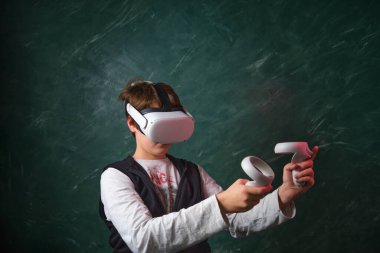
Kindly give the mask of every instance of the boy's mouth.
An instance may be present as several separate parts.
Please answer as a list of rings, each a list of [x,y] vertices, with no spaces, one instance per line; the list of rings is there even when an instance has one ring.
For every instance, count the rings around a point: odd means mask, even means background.
[[[158,147],[164,148],[168,148],[172,145],[170,144],[161,144],[160,143],[156,144]]]

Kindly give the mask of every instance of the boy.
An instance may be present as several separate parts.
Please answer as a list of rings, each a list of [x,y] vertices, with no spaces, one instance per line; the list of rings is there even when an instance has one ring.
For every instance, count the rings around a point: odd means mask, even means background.
[[[240,237],[278,225],[294,217],[295,213],[294,199],[299,195],[309,190],[314,184],[313,160],[319,147],[314,148],[312,158],[299,164],[288,163],[284,168],[283,183],[277,190],[270,193],[272,186],[255,187],[244,185],[249,180],[239,179],[224,191],[200,166],[185,160],[175,158],[167,154],[174,140],[166,142],[162,136],[152,135],[146,131],[147,124],[145,120],[151,112],[162,112],[154,115],[180,114],[185,123],[172,130],[162,129],[162,135],[184,135],[185,139],[190,137],[192,126],[190,121],[185,120],[193,119],[182,106],[178,97],[172,88],[164,83],[153,84],[147,81],[129,82],[118,97],[125,102],[126,109],[127,124],[136,141],[136,149],[133,155],[121,161],[106,166],[101,177],[101,192],[100,213],[109,228],[111,233],[109,241],[115,252],[119,253],[130,252],[211,252],[206,238],[227,229],[233,237]],[[298,170],[297,182],[304,183],[304,187],[296,187],[292,179],[292,170]]]

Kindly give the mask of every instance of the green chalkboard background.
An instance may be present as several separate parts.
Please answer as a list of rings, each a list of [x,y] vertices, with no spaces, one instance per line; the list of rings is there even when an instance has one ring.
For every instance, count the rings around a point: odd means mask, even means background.
[[[99,179],[103,165],[121,159],[134,150],[133,139],[126,129],[122,105],[116,97],[128,79],[136,77],[171,83],[196,121],[196,131],[190,140],[173,148],[172,154],[189,159],[202,165],[224,188],[240,177],[246,177],[240,167],[240,162],[246,155],[256,155],[267,161],[276,172],[275,188],[279,186],[283,167],[292,157],[275,155],[273,149],[278,141],[308,141],[310,146],[319,145],[320,149],[315,166],[317,184],[311,191],[297,200],[297,217],[286,224],[243,239],[232,239],[226,232],[215,236],[210,241],[214,252],[380,252],[380,14],[380,1],[351,0],[301,1],[241,1],[110,1],[94,0],[80,1],[15,0],[1,2],[1,26],[0,169],[0,205],[1,247],[1,252],[110,252],[107,229],[98,216]]]

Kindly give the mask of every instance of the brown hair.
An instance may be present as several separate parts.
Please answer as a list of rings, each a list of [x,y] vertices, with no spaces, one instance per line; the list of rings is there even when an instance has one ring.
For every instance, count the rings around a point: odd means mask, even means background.
[[[152,82],[140,80],[130,80],[126,85],[120,93],[118,98],[123,101],[125,104],[129,103],[139,111],[148,108],[157,107],[161,107],[162,104],[158,96],[156,91],[153,86]],[[178,96],[170,85],[165,83],[158,83],[162,88],[168,95],[170,103],[172,108],[178,107],[182,107],[181,103]],[[128,119],[128,114],[125,109],[125,114]]]

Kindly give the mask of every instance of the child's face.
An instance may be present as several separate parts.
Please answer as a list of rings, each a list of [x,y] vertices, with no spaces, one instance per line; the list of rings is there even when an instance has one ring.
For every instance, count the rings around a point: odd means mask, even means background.
[[[135,134],[136,138],[136,145],[137,143],[136,151],[138,150],[144,154],[144,158],[147,159],[161,159],[165,158],[172,144],[161,144],[155,143],[139,131],[138,130]]]
[[[172,144],[161,144],[155,143],[139,131],[137,127],[133,124],[133,122],[129,117],[128,121],[128,125],[131,132],[135,134],[136,142],[136,150],[135,155],[134,155],[136,159],[162,159],[166,158],[166,154],[167,154]]]

